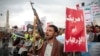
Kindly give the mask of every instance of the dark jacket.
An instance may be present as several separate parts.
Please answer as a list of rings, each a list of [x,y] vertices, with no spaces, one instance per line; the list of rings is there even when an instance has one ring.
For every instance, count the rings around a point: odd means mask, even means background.
[[[10,51],[9,48],[4,48],[3,46],[0,50],[0,54],[1,52],[0,56],[9,56],[10,55]]]
[[[9,38],[7,37],[3,37],[2,42],[3,43],[8,43],[9,42]]]
[[[98,42],[100,42],[100,34],[96,37],[98,37]]]
[[[55,39],[54,43],[53,44],[51,55],[52,56],[66,56],[66,55],[63,51],[63,44],[62,44]],[[41,49],[39,53],[39,56],[44,56],[45,50],[47,45],[47,41],[45,41],[42,48]]]
[[[93,42],[100,42],[100,34],[98,35],[96,35],[95,33]]]

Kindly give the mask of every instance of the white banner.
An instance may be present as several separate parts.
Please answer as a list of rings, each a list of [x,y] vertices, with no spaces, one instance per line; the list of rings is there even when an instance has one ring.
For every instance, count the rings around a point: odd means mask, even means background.
[[[86,23],[90,23],[93,22],[93,15],[91,9],[91,7],[89,6],[85,7],[84,8],[84,17],[86,21]]]

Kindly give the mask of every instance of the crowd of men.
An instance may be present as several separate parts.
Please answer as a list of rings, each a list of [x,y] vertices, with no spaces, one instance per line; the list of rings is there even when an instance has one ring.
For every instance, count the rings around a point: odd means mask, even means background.
[[[49,25],[47,28],[46,32],[45,33],[45,37],[42,37],[38,31],[38,30],[35,31],[35,35],[33,32],[33,31],[26,32],[22,32],[24,33],[24,37],[20,36],[17,35],[12,33],[11,35],[7,34],[5,34],[5,35],[2,39],[3,47],[4,49],[8,48],[9,42],[9,40],[12,41],[12,48],[10,52],[6,52],[7,50],[5,51],[3,56],[6,56],[4,55],[9,56],[9,55],[16,56],[72,56],[72,54],[73,53],[69,52],[68,53],[63,51],[64,49],[64,38],[66,38],[62,35],[65,35],[65,29],[59,29],[54,25]],[[88,43],[91,42],[100,42],[100,26],[97,25],[93,27],[94,26],[88,25],[86,27],[86,36]],[[57,36],[61,36],[61,35],[63,36],[62,41],[59,41],[59,39],[57,39]],[[81,56],[81,52],[76,52],[76,56]]]
[[[100,42],[100,26],[96,25],[96,26],[87,25],[86,28],[86,34],[87,32],[86,37],[88,42]]]

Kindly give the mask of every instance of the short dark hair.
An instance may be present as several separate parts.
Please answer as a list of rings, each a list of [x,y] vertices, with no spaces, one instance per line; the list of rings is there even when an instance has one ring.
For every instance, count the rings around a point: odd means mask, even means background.
[[[58,33],[58,29],[57,26],[53,25],[49,25],[50,28],[51,26],[54,30],[54,31]]]
[[[97,27],[100,29],[100,26],[98,25],[94,26]]]

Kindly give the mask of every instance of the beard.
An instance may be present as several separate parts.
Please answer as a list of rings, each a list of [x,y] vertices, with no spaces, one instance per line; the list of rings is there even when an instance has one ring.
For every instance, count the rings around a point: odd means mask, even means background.
[[[49,37],[49,39],[47,36],[47,40],[49,40],[53,39],[53,37]]]
[[[54,38],[54,36],[52,36],[46,35],[46,40],[50,40]]]

